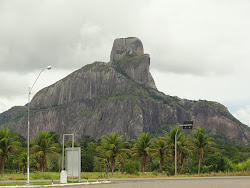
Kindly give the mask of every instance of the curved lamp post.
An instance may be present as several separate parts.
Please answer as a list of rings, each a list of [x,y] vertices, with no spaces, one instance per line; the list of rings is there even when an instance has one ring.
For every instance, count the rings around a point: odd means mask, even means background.
[[[38,79],[42,72],[46,70],[49,70],[53,67],[49,66],[48,67],[42,70],[41,71],[33,84],[32,87],[29,87],[28,94],[28,129],[27,144],[27,184],[29,184],[30,183],[29,178],[29,165],[30,167],[29,162],[29,129],[30,125],[29,120],[30,114],[29,116],[30,108],[30,97],[31,91]]]

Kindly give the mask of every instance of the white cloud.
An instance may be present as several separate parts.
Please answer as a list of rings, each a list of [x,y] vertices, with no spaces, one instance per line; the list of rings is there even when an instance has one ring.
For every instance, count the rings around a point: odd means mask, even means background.
[[[27,98],[17,94],[27,90],[42,68],[51,65],[56,74],[48,74],[49,80],[44,80],[45,76],[40,78],[35,88],[41,88],[56,81],[72,71],[95,61],[109,61],[113,40],[119,37],[135,36],[141,39],[145,52],[151,55],[151,70],[159,89],[167,94],[174,95],[189,99],[200,99],[214,100],[222,103],[227,106],[250,105],[249,75],[250,65],[250,36],[250,2],[246,0],[239,1],[231,0],[224,1],[220,0],[177,0],[173,1],[159,0],[119,0],[108,0],[104,1],[96,0],[46,0],[42,1],[30,0],[19,1],[15,0],[1,0],[0,5],[0,88],[5,91],[9,90],[17,92],[6,94],[0,91],[0,106],[8,107],[14,104],[13,97],[24,99],[17,100],[15,104],[22,104]]]
[[[250,126],[250,105],[246,106],[238,110],[234,113],[232,114],[243,123],[249,126]]]

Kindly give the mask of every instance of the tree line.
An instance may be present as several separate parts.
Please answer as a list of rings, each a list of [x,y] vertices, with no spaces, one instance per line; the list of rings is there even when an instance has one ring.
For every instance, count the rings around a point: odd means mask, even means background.
[[[81,168],[83,172],[92,172],[90,171],[104,172],[107,176],[109,171],[113,174],[116,170],[123,173],[135,174],[147,172],[164,173],[167,175],[174,175],[175,151],[175,135],[177,135],[177,157],[178,173],[183,174],[208,173],[215,172],[250,171],[250,150],[249,145],[226,143],[221,138],[214,138],[203,129],[199,128],[193,130],[191,135],[186,136],[183,131],[176,128],[171,128],[169,132],[165,132],[163,136],[154,137],[149,133],[143,133],[137,136],[137,139],[129,139],[116,133],[110,133],[103,136],[97,141],[92,137],[88,135],[84,135],[81,140],[75,143],[75,147],[81,147]],[[61,171],[62,155],[62,146],[59,140],[59,136],[54,132],[40,132],[31,140],[30,151],[30,171]],[[6,128],[0,130],[0,166],[1,176],[3,176],[4,171],[9,172],[17,172],[22,171],[25,175],[27,168],[27,140],[23,137]],[[71,148],[71,140],[64,145]]]

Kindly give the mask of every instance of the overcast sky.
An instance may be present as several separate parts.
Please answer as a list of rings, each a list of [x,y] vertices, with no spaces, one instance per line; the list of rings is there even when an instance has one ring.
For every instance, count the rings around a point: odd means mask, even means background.
[[[0,0],[0,113],[7,110],[13,106],[27,104],[28,87],[32,85],[40,71],[51,64],[52,70],[43,72],[32,91],[32,96],[42,88],[51,84],[66,76],[73,71],[95,61],[101,61],[108,62],[110,58],[110,52],[115,38],[134,36],[140,38],[144,46],[144,52],[150,54],[151,60],[151,72],[155,80],[158,89],[166,94],[194,100],[204,99],[219,102],[226,106],[231,113],[238,118],[241,122],[250,126],[250,9],[250,0],[244,0],[130,0],[16,0]]]

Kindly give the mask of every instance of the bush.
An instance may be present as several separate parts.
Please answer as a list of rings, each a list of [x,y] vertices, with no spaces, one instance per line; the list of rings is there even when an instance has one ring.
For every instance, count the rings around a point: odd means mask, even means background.
[[[129,174],[133,174],[138,175],[139,173],[138,174],[140,166],[140,161],[131,159],[129,160],[124,164],[123,171]]]
[[[247,161],[237,164],[234,168],[234,171],[250,171],[250,157]]]
[[[30,174],[31,178],[34,179],[50,179],[48,180],[55,179],[60,179],[60,173],[52,172],[40,172],[36,171],[36,172]]]

